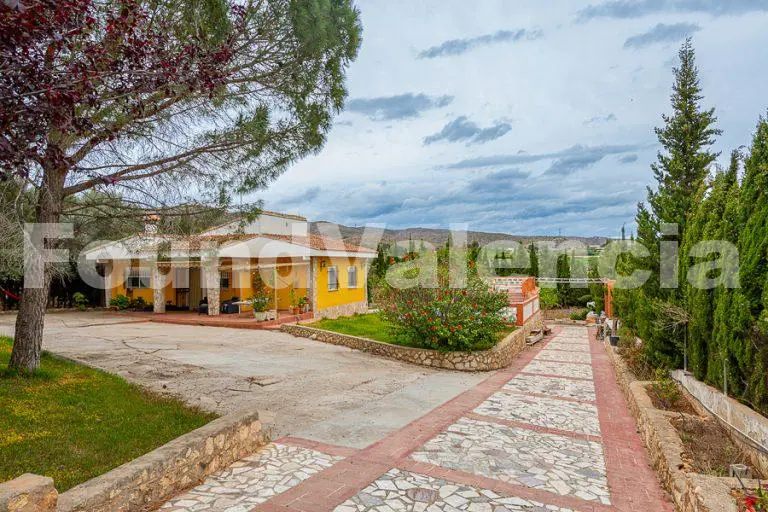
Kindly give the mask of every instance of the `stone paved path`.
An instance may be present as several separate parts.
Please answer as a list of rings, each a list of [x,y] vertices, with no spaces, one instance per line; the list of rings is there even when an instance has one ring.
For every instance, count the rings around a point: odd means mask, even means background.
[[[655,512],[671,511],[647,457],[602,345],[590,340],[585,326],[556,327],[554,334],[526,352],[509,368],[496,373],[478,385],[366,448],[356,449],[290,437],[281,438],[261,452],[237,463],[162,507],[167,511],[286,512],[391,512],[395,511],[562,512]]]

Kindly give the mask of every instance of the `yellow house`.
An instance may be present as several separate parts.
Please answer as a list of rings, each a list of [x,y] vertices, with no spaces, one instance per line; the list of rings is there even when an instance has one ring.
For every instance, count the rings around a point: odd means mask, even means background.
[[[221,315],[223,302],[233,301],[241,309],[248,309],[248,300],[254,296],[254,286],[264,285],[269,301],[268,308],[272,315],[300,307],[302,312],[311,312],[314,317],[336,317],[367,312],[367,275],[370,261],[376,257],[376,251],[346,243],[342,240],[310,233],[307,218],[265,211],[252,221],[236,220],[192,236],[159,235],[154,224],[148,223],[145,232],[125,239],[100,245],[85,252],[85,258],[99,267],[104,276],[105,300],[107,304],[120,295],[152,305],[155,313],[165,313],[168,309],[197,311],[201,303],[208,303],[208,315]]]

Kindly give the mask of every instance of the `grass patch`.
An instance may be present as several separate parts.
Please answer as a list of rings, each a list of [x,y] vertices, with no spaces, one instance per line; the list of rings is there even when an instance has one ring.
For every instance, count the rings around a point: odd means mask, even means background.
[[[125,463],[211,421],[216,415],[193,409],[176,400],[152,394],[114,375],[57,359],[43,352],[41,370],[30,377],[16,375],[7,368],[12,346],[11,338],[0,337],[0,454],[0,481],[8,480],[28,472],[52,477],[59,493]]]
[[[367,338],[390,344],[419,348],[427,348],[423,344],[410,340],[405,337],[394,334],[391,325],[383,319],[381,315],[377,313],[362,315],[356,315],[334,319],[324,319],[305,325],[309,327]],[[497,335],[497,339],[492,343],[488,343],[475,347],[475,350],[488,350],[515,330],[513,326],[502,330]]]

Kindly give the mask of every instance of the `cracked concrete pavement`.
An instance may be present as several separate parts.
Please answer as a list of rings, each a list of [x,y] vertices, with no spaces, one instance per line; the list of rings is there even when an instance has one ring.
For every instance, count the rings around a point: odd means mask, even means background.
[[[280,332],[154,323],[106,313],[48,313],[44,335],[44,349],[116,374],[158,393],[177,396],[191,405],[222,414],[251,406],[261,411],[277,436],[297,435],[307,439],[361,448],[402,427],[483,380],[488,375],[439,371],[380,358],[366,353],[293,336]],[[0,335],[12,335],[16,315],[2,314],[0,318]]]

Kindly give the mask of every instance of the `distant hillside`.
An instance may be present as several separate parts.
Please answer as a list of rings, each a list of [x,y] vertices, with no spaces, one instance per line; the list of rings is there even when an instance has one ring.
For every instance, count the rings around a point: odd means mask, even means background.
[[[526,245],[532,242],[541,241],[547,241],[559,243],[567,241],[577,241],[589,246],[603,246],[609,240],[605,237],[527,236],[475,231],[468,231],[468,244],[476,241],[481,245],[500,240],[516,241]],[[438,246],[444,245],[450,236],[450,231],[446,229],[412,228],[395,230],[384,229],[380,241],[385,243],[410,239],[417,240],[423,240]],[[329,234],[335,237],[337,230],[345,241],[355,244],[360,245],[364,228],[339,225],[323,221],[311,222],[311,232],[318,234]],[[376,230],[369,228],[371,233],[383,230]],[[367,246],[376,245],[366,242]]]

